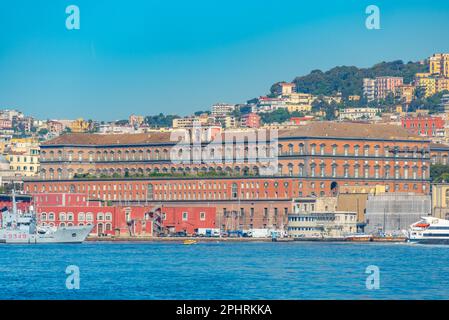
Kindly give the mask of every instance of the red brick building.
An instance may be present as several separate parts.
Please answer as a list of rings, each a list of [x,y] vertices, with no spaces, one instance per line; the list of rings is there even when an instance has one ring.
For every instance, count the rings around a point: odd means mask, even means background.
[[[445,122],[441,117],[421,116],[415,117],[406,117],[401,120],[402,127],[417,135],[429,137],[433,137],[437,135],[437,131],[444,128]]]
[[[375,84],[375,94],[378,99],[385,99],[389,93],[394,93],[398,87],[399,87],[403,85],[403,78],[401,77],[392,77],[387,76],[383,77],[376,77]]]
[[[101,201],[89,201],[86,194],[78,193],[49,193],[33,195],[33,203],[38,219],[38,223],[42,225],[54,226],[95,225],[92,234],[99,235],[151,236],[158,231],[170,234],[183,231],[189,234],[194,234],[196,228],[215,228],[216,209],[212,207],[184,206],[160,206],[155,204],[131,203],[127,205],[106,205]],[[158,222],[162,227],[159,231],[154,227]]]
[[[276,143],[262,146],[247,139],[240,143],[227,144],[228,140],[202,142],[200,147],[202,154],[211,155],[196,162],[175,162],[170,158],[173,153],[192,155],[196,150],[192,144],[178,144],[171,142],[169,133],[134,134],[123,135],[73,134],[64,135],[45,143],[41,147],[41,179],[25,181],[24,187],[26,193],[86,193],[89,199],[98,199],[119,205],[174,205],[188,207],[192,205],[217,208],[215,225],[225,229],[270,227],[281,228],[285,225],[287,213],[291,210],[292,200],[297,197],[334,195],[343,190],[376,186],[383,186],[387,192],[411,192],[422,194],[429,194],[430,141],[408,132],[399,126],[379,124],[313,122],[293,129],[278,131]],[[265,161],[252,161],[254,153],[261,159],[270,158],[276,160],[276,170],[270,175],[264,174]]]

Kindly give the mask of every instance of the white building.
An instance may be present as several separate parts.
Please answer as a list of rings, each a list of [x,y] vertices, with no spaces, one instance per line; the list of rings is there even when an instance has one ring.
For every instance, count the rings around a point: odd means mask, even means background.
[[[293,207],[293,213],[288,215],[288,220],[287,231],[289,236],[295,238],[323,238],[328,237],[337,238],[357,232],[357,213],[348,211],[336,211],[337,201],[337,197],[319,197],[317,198],[299,198],[294,200]]]
[[[286,109],[287,107],[287,99],[285,98],[276,98],[264,97],[260,97],[258,103],[258,112],[271,112],[281,108]]]
[[[219,117],[223,117],[229,115],[236,109],[236,105],[235,104],[217,103],[212,106],[211,111],[212,116]]]
[[[367,100],[369,102],[375,100],[376,80],[374,79],[365,78],[364,80],[363,78],[363,95]]]
[[[351,120],[368,119],[372,119],[376,117],[379,112],[380,114],[380,109],[378,108],[347,108],[340,111],[339,115],[339,119],[342,120]]]

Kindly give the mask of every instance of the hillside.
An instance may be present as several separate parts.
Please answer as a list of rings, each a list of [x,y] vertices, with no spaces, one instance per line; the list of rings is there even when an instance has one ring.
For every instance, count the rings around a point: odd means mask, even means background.
[[[296,77],[293,81],[298,89],[298,92],[311,93],[315,95],[331,95],[337,92],[341,92],[345,98],[349,95],[362,95],[363,78],[373,78],[379,76],[398,76],[403,77],[405,83],[409,83],[413,80],[415,73],[423,72],[427,72],[427,65],[416,62],[409,62],[405,64],[400,60],[390,62],[384,62],[377,64],[370,68],[358,68],[354,66],[343,66],[335,67],[328,71],[324,72],[320,70],[315,70],[305,76]],[[271,92],[272,92],[276,84],[273,84]]]

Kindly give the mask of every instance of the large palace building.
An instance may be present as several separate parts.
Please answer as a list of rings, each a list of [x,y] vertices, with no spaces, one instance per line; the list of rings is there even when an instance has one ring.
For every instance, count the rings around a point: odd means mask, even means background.
[[[412,192],[422,194],[429,194],[430,141],[410,133],[398,126],[374,124],[315,122],[292,129],[262,135],[258,133],[256,141],[248,137],[241,139],[241,131],[238,137],[222,133],[198,143],[189,140],[173,141],[173,133],[156,133],[113,135],[87,134],[66,134],[45,143],[41,146],[40,179],[25,181],[25,191],[32,194],[61,192],[86,193],[89,198],[115,202],[164,203],[187,205],[213,206],[217,208],[217,225],[228,227],[230,223],[245,227],[278,227],[284,224],[294,198],[301,197],[327,196],[380,186],[387,192]]]

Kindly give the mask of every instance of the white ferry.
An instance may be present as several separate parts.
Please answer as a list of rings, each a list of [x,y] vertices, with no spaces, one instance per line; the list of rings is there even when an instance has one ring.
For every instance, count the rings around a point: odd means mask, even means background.
[[[433,217],[424,217],[419,221],[410,226],[409,233],[408,241],[413,243],[428,244],[449,244],[449,220],[441,219]]]

